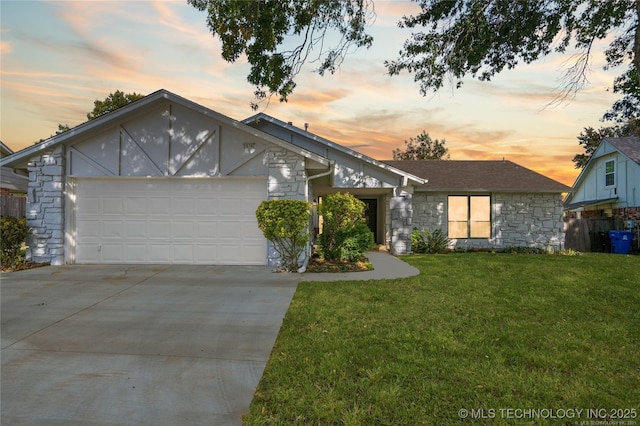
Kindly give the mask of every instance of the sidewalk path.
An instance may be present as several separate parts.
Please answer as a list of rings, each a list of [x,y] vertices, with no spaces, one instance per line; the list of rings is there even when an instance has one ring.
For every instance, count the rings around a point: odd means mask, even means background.
[[[414,276],[419,274],[419,270],[387,252],[372,251],[367,253],[367,257],[374,267],[373,271],[336,273],[313,273],[307,272],[301,275],[301,281],[329,281],[362,280],[393,279]]]

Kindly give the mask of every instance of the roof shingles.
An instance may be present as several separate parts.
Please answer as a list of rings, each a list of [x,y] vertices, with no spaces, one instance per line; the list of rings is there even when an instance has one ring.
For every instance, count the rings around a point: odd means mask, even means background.
[[[450,191],[473,192],[533,192],[562,193],[571,191],[570,187],[510,161],[463,161],[441,160],[410,160],[408,161],[384,161],[389,165],[420,177],[428,179],[427,183],[417,188],[422,191]]]
[[[635,162],[640,164],[640,137],[620,137],[618,138],[606,138],[607,141],[612,145],[619,151],[628,157]]]

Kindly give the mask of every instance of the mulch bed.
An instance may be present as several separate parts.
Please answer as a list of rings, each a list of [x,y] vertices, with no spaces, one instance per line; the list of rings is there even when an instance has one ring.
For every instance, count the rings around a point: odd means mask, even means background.
[[[357,272],[373,270],[373,266],[368,259],[363,257],[361,260],[354,262],[330,261],[317,257],[313,257],[310,261],[307,268],[307,272]]]
[[[18,264],[13,266],[13,267],[5,265],[0,266],[0,272],[8,272],[26,270],[40,267],[49,266],[49,264],[47,263],[24,262],[23,262]]]

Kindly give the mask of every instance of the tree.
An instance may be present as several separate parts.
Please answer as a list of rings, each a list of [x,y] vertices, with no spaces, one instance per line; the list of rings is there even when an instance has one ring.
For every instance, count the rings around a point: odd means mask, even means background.
[[[585,128],[583,132],[578,136],[579,144],[583,146],[586,152],[575,155],[572,160],[577,169],[584,168],[599,145],[602,139],[608,137],[640,136],[640,84],[637,80],[637,73],[636,69],[632,67],[629,71],[616,79],[613,89],[614,93],[620,93],[624,96],[614,103],[611,109],[604,114],[602,118],[603,121],[612,121],[618,124],[607,127],[601,127],[598,131],[591,127]]]
[[[416,15],[404,16],[399,23],[400,27],[415,30],[403,46],[397,59],[385,62],[389,75],[396,75],[405,71],[412,72],[422,94],[438,90],[451,80],[459,88],[467,75],[482,80],[488,80],[505,69],[513,69],[519,62],[530,63],[553,52],[565,53],[571,45],[580,51],[564,76],[565,84],[560,95],[561,99],[574,93],[586,84],[592,50],[595,40],[611,39],[606,52],[607,68],[625,65],[640,70],[640,0],[414,0],[420,4],[421,12]],[[270,0],[246,1],[224,0],[187,0],[191,5],[207,13],[207,23],[214,36],[218,36],[222,43],[222,58],[233,63],[244,53],[251,67],[248,80],[257,87],[255,93],[258,101],[276,93],[283,102],[295,89],[294,78],[315,47],[320,50],[314,60],[319,63],[318,72],[335,71],[351,47],[370,47],[374,39],[364,30],[375,18],[371,0]],[[331,30],[337,31],[339,41],[335,47],[326,48]],[[297,43],[297,47],[287,50],[286,46]]]
[[[441,141],[437,139],[433,140],[426,131],[424,131],[416,137],[404,142],[406,148],[403,152],[400,148],[392,150],[393,160],[436,160],[449,159],[448,148],[444,147],[446,142],[444,139]]]
[[[97,100],[94,101],[94,109],[87,114],[87,119],[92,120],[131,103],[144,97],[144,95],[133,92],[134,93],[125,94],[124,92],[117,90],[117,91],[108,95],[103,101]]]
[[[458,88],[466,75],[483,80],[488,80],[505,69],[513,69],[519,62],[530,63],[554,51],[564,53],[574,40],[574,47],[580,52],[564,76],[565,84],[560,96],[568,96],[585,85],[594,41],[614,36],[605,52],[608,68],[632,62],[640,69],[640,29],[637,24],[640,13],[640,0],[618,0],[612,1],[590,0],[461,0],[453,1],[421,0],[422,12],[415,16],[405,16],[399,25],[406,28],[422,28],[406,41],[398,59],[387,63],[388,70],[392,76],[406,70],[413,73],[422,93],[440,89],[448,79],[455,81]]]
[[[317,70],[321,75],[328,71],[333,74],[352,47],[370,47],[373,39],[365,31],[367,22],[373,20],[372,3],[368,0],[345,0],[337,1],[315,0],[268,0],[248,1],[226,0],[188,0],[189,4],[201,11],[207,11],[207,24],[213,35],[219,37],[222,43],[222,57],[228,62],[233,63],[244,53],[251,67],[247,80],[256,86],[255,97],[258,102],[274,94],[278,95],[281,101],[285,101],[295,88],[294,78],[315,49],[320,49],[312,61],[319,63]],[[290,50],[283,46],[292,36],[300,38],[302,43]],[[325,40],[331,32],[337,32],[338,40],[335,46],[329,48]],[[255,110],[258,104],[253,102],[252,106]]]
[[[103,101],[97,100],[94,101],[94,108],[91,112],[87,113],[87,119],[92,120],[113,111],[139,99],[144,98],[144,95],[133,92],[128,94],[118,90],[117,91],[108,95]],[[58,128],[56,131],[55,135],[59,135],[68,131],[72,128],[67,124],[58,124]],[[40,139],[36,144],[44,141],[46,139]]]
[[[638,77],[638,72],[636,68],[630,68],[627,72],[615,80],[613,88],[613,92],[623,94],[623,97],[615,102],[610,110],[605,113],[602,119],[608,121],[614,121],[620,123],[629,120],[635,119],[636,121],[640,119],[640,80]]]

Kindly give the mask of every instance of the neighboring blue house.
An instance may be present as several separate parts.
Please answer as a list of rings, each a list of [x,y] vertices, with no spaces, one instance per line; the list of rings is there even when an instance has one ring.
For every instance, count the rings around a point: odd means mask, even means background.
[[[592,224],[608,224],[605,228],[594,229],[597,231],[605,231],[616,228],[635,231],[635,246],[640,242],[640,137],[604,138],[587,164],[577,178],[573,186],[573,192],[565,199],[564,208],[568,215],[581,219],[589,219]],[[604,245],[606,250],[606,242],[598,242],[592,241],[592,246]],[[592,240],[597,237],[591,229]]]
[[[604,138],[587,164],[577,178],[573,186],[573,192],[565,199],[565,211],[579,212],[581,217],[606,216],[612,216],[640,220],[637,216],[640,209],[640,137],[624,137],[620,138]]]

